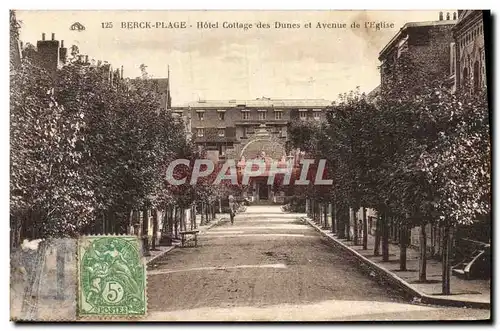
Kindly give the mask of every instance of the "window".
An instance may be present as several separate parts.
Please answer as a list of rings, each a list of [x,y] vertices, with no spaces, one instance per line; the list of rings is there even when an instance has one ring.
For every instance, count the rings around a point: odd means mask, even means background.
[[[224,121],[224,120],[225,116],[224,118],[225,113],[223,112],[218,112],[218,117],[220,121]]]
[[[287,130],[286,126],[283,126],[281,129],[281,135],[282,137],[286,137]]]
[[[218,136],[220,137],[224,137],[225,135],[225,129],[223,128],[219,128],[218,131]]]
[[[307,118],[307,112],[303,111],[300,111],[299,114],[300,119],[302,120],[306,120]]]
[[[275,119],[277,120],[281,120],[282,118],[282,112],[280,111],[276,111],[275,114]]]
[[[409,35],[406,36],[406,37],[401,40],[398,44],[397,52],[397,56],[395,57],[399,58],[401,55],[402,54],[408,51],[408,41]]]
[[[245,126],[241,129],[243,129],[243,137],[247,137],[248,135],[248,127]]]
[[[197,128],[197,136],[199,137],[203,137],[204,135],[204,128]]]
[[[266,113],[268,112],[264,111],[260,111],[259,114],[259,120],[265,120],[266,118]]]
[[[197,113],[198,119],[198,120],[203,121],[204,119],[204,114],[203,112],[199,112]]]
[[[243,111],[242,114],[242,119],[245,120],[249,120],[250,116],[249,117],[249,112],[247,111]]]
[[[314,112],[313,113],[313,118],[316,120],[320,120],[320,112],[316,112],[318,111]]]

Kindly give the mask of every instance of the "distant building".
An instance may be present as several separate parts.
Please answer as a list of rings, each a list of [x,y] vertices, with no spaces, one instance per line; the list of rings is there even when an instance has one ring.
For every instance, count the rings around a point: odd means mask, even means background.
[[[320,99],[282,99],[258,98],[253,100],[202,100],[190,103],[186,105],[172,107],[173,111],[190,118],[192,132],[196,143],[217,155],[217,157],[238,159],[242,157],[249,159],[257,157],[262,152],[273,159],[280,159],[285,153],[285,146],[287,139],[287,124],[294,119],[319,121],[325,118],[325,114],[327,107],[331,106],[331,101]]]
[[[456,73],[453,77],[455,81],[456,88],[467,84],[476,91],[486,87],[486,70],[483,12],[479,10],[458,10],[458,22],[453,29],[453,33],[455,40],[455,48],[456,56],[451,59],[451,65]]]
[[[29,58],[35,65],[45,69],[52,79],[56,81],[58,70],[68,63],[68,50],[64,45],[64,40],[59,41],[55,39],[55,35],[53,32],[50,40],[46,40],[46,35],[42,32],[42,39],[37,41],[36,47],[30,44],[24,45],[21,41],[20,45],[22,58]],[[102,73],[103,79],[110,82],[112,84],[117,81],[123,79],[123,66],[120,68],[114,69],[111,64],[101,61],[97,61],[91,64],[88,55],[79,54],[75,56],[79,62],[85,65],[97,65]]]
[[[155,92],[159,96],[161,105],[160,108],[166,110],[171,109],[171,103],[170,84],[170,80],[167,76],[167,78],[147,78],[145,79],[141,78],[131,79],[130,83],[134,85],[143,84],[143,86],[147,87],[151,92]]]
[[[53,32],[52,35],[51,40],[46,40],[46,35],[42,32],[42,39],[37,41],[36,48],[30,47],[27,44],[25,48],[21,42],[22,53],[22,57],[28,57],[37,65],[45,69],[53,79],[58,71],[67,61],[67,49],[64,45],[64,41],[55,40],[55,35]]]
[[[450,66],[450,55],[454,47],[454,42],[452,30],[456,22],[456,13],[451,14],[447,12],[445,20],[441,12],[438,21],[418,22],[412,22],[406,23],[381,51],[379,55],[381,79],[381,91],[385,90],[388,86],[391,75],[395,65],[402,54],[406,53],[414,63],[420,66],[423,72],[432,77],[449,77],[450,73],[455,69]]]

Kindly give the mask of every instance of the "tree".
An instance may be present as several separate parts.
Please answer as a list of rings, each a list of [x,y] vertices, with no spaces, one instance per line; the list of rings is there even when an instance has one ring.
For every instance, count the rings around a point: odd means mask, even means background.
[[[72,46],[72,57],[67,65],[57,72],[54,81],[45,70],[37,66],[36,48],[31,47],[18,68],[11,72],[11,220],[16,237],[27,236],[74,235],[85,232],[122,232],[126,230],[132,210],[159,208],[172,201],[171,193],[163,182],[167,163],[176,158],[186,141],[183,124],[173,118],[172,114],[161,109],[158,95],[149,86],[147,80],[138,82],[110,78],[110,64],[90,64],[79,61],[77,48]],[[11,12],[11,28],[18,26],[12,22]]]
[[[444,229],[443,246],[443,294],[450,294],[450,265],[451,245],[453,233],[452,229],[458,225],[469,225],[477,221],[483,216],[490,215],[491,203],[491,140],[489,128],[489,118],[488,105],[485,90],[471,95],[470,90],[466,89],[454,95],[440,90],[434,91],[440,101],[435,109],[435,119],[440,123],[435,146],[421,154],[421,165],[428,180],[436,186],[437,198],[434,204],[436,210],[435,215]]]
[[[84,140],[82,113],[68,113],[64,106],[58,103],[52,92],[52,82],[44,70],[33,65],[27,60],[23,60],[17,72],[11,76],[10,106],[11,130],[11,219],[18,234],[29,237],[42,237],[48,235],[74,235],[93,218],[95,196],[89,188],[89,182],[82,172],[81,166],[84,154],[80,147]]]

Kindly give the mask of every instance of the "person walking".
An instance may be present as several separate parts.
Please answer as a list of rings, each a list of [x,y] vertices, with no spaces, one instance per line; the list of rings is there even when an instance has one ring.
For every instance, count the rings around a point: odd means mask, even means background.
[[[234,219],[236,211],[236,205],[235,200],[233,196],[234,195],[229,195],[228,200],[229,200],[230,218],[231,224],[234,224]]]

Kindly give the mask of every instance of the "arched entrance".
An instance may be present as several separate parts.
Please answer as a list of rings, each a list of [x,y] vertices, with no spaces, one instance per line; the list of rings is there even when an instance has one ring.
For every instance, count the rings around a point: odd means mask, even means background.
[[[256,159],[264,160],[268,168],[273,161],[282,161],[286,160],[286,152],[284,140],[270,134],[269,128],[267,128],[265,124],[261,124],[256,132],[240,150],[240,164],[246,161]],[[269,174],[267,173],[260,176],[250,178],[250,185],[244,193],[247,197],[251,198],[253,202],[269,203],[275,201],[275,191],[272,186],[267,183]]]
[[[253,159],[258,157],[264,152],[266,156],[272,159],[276,160],[280,160],[285,155],[285,148],[283,144],[279,141],[275,140],[271,138],[255,138],[247,143],[242,149],[240,153],[240,157],[244,157],[246,159]]]

